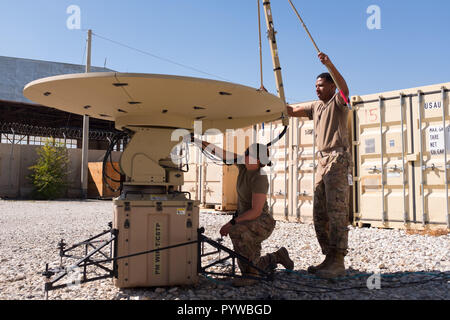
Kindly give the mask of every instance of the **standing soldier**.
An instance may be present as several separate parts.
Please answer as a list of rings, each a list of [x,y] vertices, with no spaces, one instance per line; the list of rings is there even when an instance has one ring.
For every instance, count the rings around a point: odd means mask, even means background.
[[[348,141],[348,117],[349,111],[343,96],[348,100],[349,90],[345,81],[326,54],[319,53],[319,59],[331,72],[342,92],[336,93],[336,87],[330,74],[324,73],[318,76],[316,83],[316,92],[319,100],[308,105],[295,108],[288,106],[288,115],[292,117],[306,117],[314,121],[315,129],[315,137],[318,159],[318,164],[314,189],[314,200],[313,217],[316,234],[323,253],[326,257],[324,261],[317,266],[309,266],[308,272],[313,273],[322,278],[335,278],[345,275],[345,269],[344,258],[347,253],[348,243],[349,205],[349,184],[348,177],[351,161],[351,156]]]

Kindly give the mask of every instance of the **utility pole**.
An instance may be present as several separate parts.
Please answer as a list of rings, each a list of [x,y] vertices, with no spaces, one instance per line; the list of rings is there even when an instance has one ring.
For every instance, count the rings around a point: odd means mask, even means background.
[[[274,28],[271,6],[270,1],[267,0],[263,3],[266,21],[267,26],[269,43],[271,51],[276,83],[277,87],[278,94],[282,101],[286,104],[286,100],[283,82],[282,77],[280,61],[278,53],[278,49],[276,39],[276,32]],[[287,108],[283,113],[283,117],[282,121],[284,126],[289,126],[289,118],[287,114]]]
[[[88,193],[88,162],[89,140],[89,116],[84,114],[83,119],[83,126],[82,149],[82,153],[81,176],[81,191],[83,199],[87,199]],[[91,60],[92,30],[88,30],[87,46],[86,73],[89,73],[91,70]]]
[[[282,101],[286,106],[286,99],[282,77],[281,68],[276,39],[276,32],[274,26],[270,0],[265,0],[263,3],[267,27],[268,32],[268,36],[271,52],[278,94]],[[292,215],[293,207],[291,202],[288,203],[288,199],[292,199],[292,187],[293,175],[292,168],[288,168],[292,162],[290,160],[288,164],[288,158],[292,160],[292,150],[289,150],[289,156],[288,153],[288,144],[290,140],[291,133],[290,132],[292,129],[287,131],[285,138],[285,155],[284,159],[285,175],[285,186],[284,199],[285,217],[287,218]],[[282,124],[285,126],[289,126],[291,121],[287,113],[287,105],[282,115]]]

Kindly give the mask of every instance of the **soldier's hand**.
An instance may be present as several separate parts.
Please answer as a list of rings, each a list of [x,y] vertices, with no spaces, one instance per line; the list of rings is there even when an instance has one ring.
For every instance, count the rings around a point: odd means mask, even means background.
[[[331,64],[331,60],[330,59],[325,53],[321,52],[318,55],[319,58],[322,64],[326,65],[324,66],[329,66]]]
[[[294,115],[294,110],[292,106],[288,105],[285,107],[287,108],[287,112],[288,116],[293,117]]]
[[[225,224],[220,230],[220,233],[222,237],[223,237],[228,235],[230,230],[232,226],[230,223]]]

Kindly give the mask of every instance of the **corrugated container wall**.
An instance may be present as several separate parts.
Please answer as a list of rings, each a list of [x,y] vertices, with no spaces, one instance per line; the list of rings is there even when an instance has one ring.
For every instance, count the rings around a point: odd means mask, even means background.
[[[348,124],[353,162],[353,176],[349,202],[351,222],[358,226],[368,225],[385,228],[449,228],[448,153],[450,149],[449,98],[450,83],[361,96],[352,97],[353,110],[349,114]],[[304,118],[291,118],[289,129],[285,136],[270,148],[273,166],[264,168],[269,180],[268,202],[271,214],[278,219],[300,222],[312,222],[315,175],[317,163],[313,122]],[[235,210],[237,201],[235,189],[237,171],[235,166],[220,166],[205,157],[196,146],[190,146],[190,170],[185,176],[184,190],[193,193],[193,198],[201,201],[203,205],[213,204],[219,210]],[[228,132],[223,135],[207,136],[206,140],[241,155],[250,143],[257,142],[266,144],[276,138],[284,128],[279,120],[278,122],[259,124],[252,127]],[[299,106],[308,102],[292,105]]]
[[[288,133],[270,147],[270,151],[272,166],[267,166],[262,170],[268,175],[269,184],[268,201],[269,211],[275,218],[282,219],[288,219],[289,217],[288,207],[289,197],[289,180],[288,159],[288,147],[289,135]],[[271,123],[255,125],[255,137],[254,141],[258,143],[267,144],[277,138],[282,132],[284,127],[280,121]]]
[[[357,153],[357,159],[355,187],[356,204],[355,211],[355,221],[358,225],[369,224],[373,226],[389,228],[411,228],[416,229],[449,227],[448,200],[448,152],[450,148],[449,103],[448,93],[450,88],[450,83],[362,96],[352,97],[352,103],[354,107],[354,137]]]
[[[317,152],[315,144],[315,134],[314,121],[303,118],[291,118],[288,136],[289,142],[287,152],[289,174],[287,175],[288,181],[294,181],[288,184],[288,191],[287,212],[286,219],[291,221],[304,222],[313,222],[313,215],[315,175],[317,166]],[[348,142],[350,147],[352,144],[352,114],[349,112],[348,122],[349,138]],[[349,202],[349,211],[351,222],[353,218],[353,195],[350,191]],[[303,102],[305,103],[294,104],[291,106],[296,107],[308,105],[313,102]]]

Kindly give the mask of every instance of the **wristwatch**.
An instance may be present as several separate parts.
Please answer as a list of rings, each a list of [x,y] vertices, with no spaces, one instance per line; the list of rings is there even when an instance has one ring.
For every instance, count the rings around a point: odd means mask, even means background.
[[[234,226],[236,223],[236,221],[234,217],[230,220],[230,224]]]

